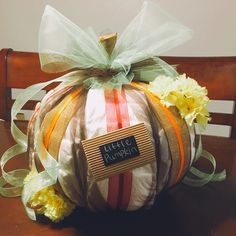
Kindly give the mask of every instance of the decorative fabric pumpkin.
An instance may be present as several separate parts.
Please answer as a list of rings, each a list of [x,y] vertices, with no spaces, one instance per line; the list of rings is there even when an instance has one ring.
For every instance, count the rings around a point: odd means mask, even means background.
[[[87,206],[94,210],[106,209],[108,207],[115,209],[120,209],[135,210],[141,207],[147,207],[152,205],[157,195],[164,187],[171,186],[180,181],[188,169],[194,157],[194,133],[190,134],[187,124],[180,116],[174,107],[168,110],[161,105],[156,104],[155,100],[150,95],[146,95],[143,91],[129,85],[125,85],[120,92],[116,90],[91,89],[82,91],[80,87],[76,88],[72,87],[68,89],[60,91],[55,90],[43,99],[52,101],[47,103],[46,110],[40,114],[35,115],[42,117],[39,131],[36,135],[37,129],[33,132],[35,119],[32,121],[29,136],[32,148],[30,151],[30,157],[36,157],[38,152],[33,148],[36,144],[31,139],[37,136],[36,143],[38,139],[42,139],[49,153],[58,161],[59,165],[58,181],[64,194],[74,203],[79,206]],[[152,144],[155,150],[155,160],[150,163],[118,175],[112,176],[101,181],[95,182],[92,174],[87,163],[85,155],[81,145],[82,140],[96,137],[121,128],[138,124],[143,123],[147,129]],[[174,129],[172,121],[169,121],[165,112],[169,114],[177,126]],[[36,168],[40,171],[40,161],[36,158]],[[66,107],[64,104],[73,96],[75,96]],[[175,132],[180,135],[181,141],[177,138]],[[182,148],[184,153],[179,152]]]
[[[210,117],[206,109],[208,101],[206,89],[201,87],[193,80],[177,73],[175,69],[156,56],[184,41],[191,35],[191,31],[161,10],[153,3],[145,2],[141,11],[130,24],[116,43],[116,34],[101,37],[99,42],[91,29],[84,31],[75,25],[51,7],[47,6],[41,22],[39,47],[42,69],[49,72],[57,72],[73,69],[74,71],[52,81],[32,86],[24,94],[13,106],[13,118],[28,99],[44,87],[53,82],[61,82],[58,86],[49,92],[36,107],[35,111],[29,122],[27,136],[22,136],[13,123],[13,135],[21,152],[28,151],[31,171],[24,180],[22,196],[22,200],[31,219],[35,219],[35,213],[44,214],[54,221],[58,221],[69,215],[76,206],[86,207],[92,210],[136,210],[142,207],[148,208],[152,206],[161,191],[181,181],[196,157],[194,121],[204,128]],[[204,176],[207,183],[214,176]],[[22,178],[28,173],[23,171]],[[17,194],[19,185],[15,185]],[[8,173],[10,179],[14,176]],[[8,153],[4,156],[13,155]]]

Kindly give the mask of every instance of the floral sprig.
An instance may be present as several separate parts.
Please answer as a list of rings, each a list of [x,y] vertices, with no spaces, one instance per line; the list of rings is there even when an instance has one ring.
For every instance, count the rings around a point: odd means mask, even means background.
[[[198,124],[201,131],[204,131],[209,120],[210,120],[209,113],[207,109],[207,104],[209,103],[209,99],[207,96],[207,90],[205,87],[201,87],[195,80],[189,77],[186,77],[186,73],[181,75],[177,76],[177,78],[173,78],[161,75],[157,77],[154,81],[149,84],[149,90],[159,97],[161,103],[167,107],[172,106],[176,106],[181,116],[186,122],[191,127],[195,121]]]
[[[62,220],[67,216],[71,214],[75,207],[75,204],[71,203],[66,197],[59,192],[57,191],[55,186],[48,186],[37,192],[31,197],[28,203],[29,207],[30,207],[35,210],[37,214],[42,214],[51,219],[52,221],[57,222]],[[26,177],[24,181],[24,183],[28,182],[31,178],[35,176],[36,172],[32,170]]]

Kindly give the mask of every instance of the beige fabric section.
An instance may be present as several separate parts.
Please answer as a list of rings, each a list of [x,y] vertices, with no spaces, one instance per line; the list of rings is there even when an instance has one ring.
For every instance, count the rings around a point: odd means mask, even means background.
[[[168,186],[171,186],[176,183],[176,180],[180,166],[180,152],[177,138],[174,130],[171,123],[167,122],[167,118],[165,113],[153,99],[150,95],[147,94],[147,98],[151,108],[161,124],[161,125],[165,131],[166,136],[168,141],[170,152],[171,154],[172,162],[168,184]],[[180,116],[176,108],[172,107],[169,109],[175,119],[175,121],[180,129],[184,147],[185,157],[185,162],[183,171],[182,175],[184,174],[184,170],[188,168],[190,162],[191,156],[190,150],[191,150],[190,138],[188,128],[185,122]]]
[[[127,210],[135,210],[143,206],[148,207],[152,206],[155,200],[157,192],[156,193],[157,185],[157,159],[154,162],[132,170],[133,179],[132,180],[132,187],[130,201]],[[150,139],[154,148],[155,148],[155,153],[156,159],[161,158],[158,156],[159,148],[158,141],[152,137],[159,131],[153,129],[150,111],[148,103],[145,94],[141,91],[132,87],[128,85],[125,87],[126,97],[129,115],[129,119],[130,125],[134,125],[141,122],[143,122],[149,133]]]
[[[99,136],[107,133],[106,113],[105,106],[105,100],[104,93],[103,89],[90,89],[88,92],[87,98],[85,106],[84,121],[85,132],[84,133],[84,139],[87,139]],[[99,210],[103,210],[108,207],[107,203],[108,185],[108,178],[97,182],[94,181],[92,173],[88,169],[87,180],[86,178],[87,186],[87,203],[89,208],[94,211]]]
[[[58,155],[58,160],[60,167],[58,177],[59,182],[64,192],[68,197],[73,202],[80,206],[86,206],[87,182],[87,163],[85,158],[83,154],[82,148],[80,143],[83,138],[84,130],[83,113],[84,115],[84,104],[87,96],[81,96],[81,105],[77,111],[73,116],[70,121],[66,129],[60,144],[60,149]]]
[[[99,190],[97,183],[94,183],[92,176],[87,166],[87,162],[81,145],[81,141],[85,139],[88,131],[87,126],[85,115],[85,109],[88,105],[87,103],[89,95],[94,90],[89,90],[86,96],[82,96],[79,107],[77,111],[72,117],[66,128],[65,132],[61,141],[58,156],[58,160],[60,165],[59,174],[58,178],[61,186],[65,194],[75,203],[80,206],[86,206],[93,210],[97,210],[106,209],[106,203]],[[90,121],[91,128],[91,132],[96,132],[96,126],[92,120]],[[89,117],[92,119],[97,117],[93,114]],[[98,107],[93,100],[92,104]],[[98,134],[94,134],[95,136]]]
[[[158,152],[157,164],[158,168],[157,194],[158,194],[165,188],[167,183],[169,179],[170,170],[172,161],[171,159],[171,155],[168,142],[165,131],[164,130],[156,116],[152,110],[151,114],[152,118],[152,126],[153,130],[156,130],[156,132],[153,132],[159,149]]]
[[[108,179],[103,180],[101,181],[95,182],[91,172],[92,171],[88,170],[88,177],[87,177],[89,181],[88,182],[87,202],[89,209],[93,211],[104,210],[108,209],[108,205],[107,202],[102,193],[108,189]]]

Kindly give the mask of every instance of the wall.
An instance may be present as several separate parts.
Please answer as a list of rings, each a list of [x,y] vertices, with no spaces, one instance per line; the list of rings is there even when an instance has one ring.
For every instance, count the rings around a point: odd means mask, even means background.
[[[107,29],[111,29],[120,33],[126,25],[140,9],[143,0],[65,0],[42,0],[38,1],[34,0],[0,0],[0,48],[6,47],[10,47],[16,50],[27,51],[37,51],[37,39],[40,20],[45,5],[49,4],[60,11],[74,22],[82,27],[93,26],[98,34]],[[236,26],[235,22],[236,0],[175,0],[152,0],[161,4],[161,7],[193,29],[195,33],[193,39],[184,45],[165,53],[165,55],[217,56],[221,55],[236,55]]]

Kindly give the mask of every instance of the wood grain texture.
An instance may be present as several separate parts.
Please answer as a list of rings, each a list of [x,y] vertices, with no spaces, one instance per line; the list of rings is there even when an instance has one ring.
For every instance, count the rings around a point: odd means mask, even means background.
[[[177,69],[179,73],[185,73],[189,76],[197,80],[200,85],[207,87],[210,99],[219,100],[236,100],[236,57],[162,57],[162,59],[171,64],[177,65]]]

